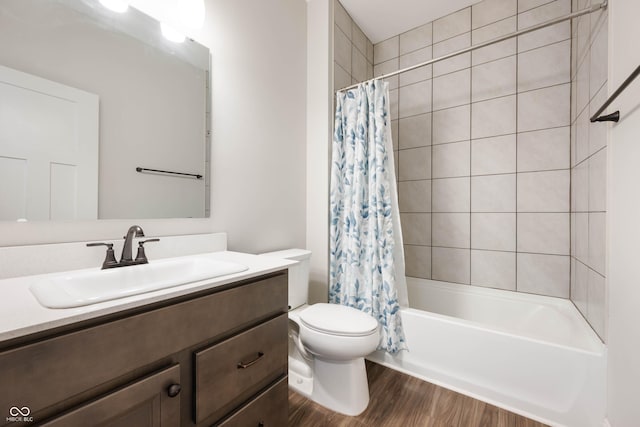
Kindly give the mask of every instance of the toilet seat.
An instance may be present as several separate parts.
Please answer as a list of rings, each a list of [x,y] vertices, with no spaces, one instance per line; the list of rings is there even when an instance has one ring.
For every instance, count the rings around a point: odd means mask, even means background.
[[[330,335],[345,337],[360,337],[372,335],[377,332],[378,327],[378,323],[374,318],[363,312],[354,308],[335,304],[319,303],[308,307],[302,311],[299,315],[300,322],[306,327],[314,331]]]

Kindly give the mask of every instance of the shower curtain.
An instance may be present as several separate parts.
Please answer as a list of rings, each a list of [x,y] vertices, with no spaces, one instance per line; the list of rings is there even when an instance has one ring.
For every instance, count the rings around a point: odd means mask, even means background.
[[[330,193],[330,281],[329,302],[354,307],[373,316],[381,324],[381,338],[378,348],[392,353],[407,349],[400,317],[400,306],[408,306],[402,245],[390,126],[388,84],[379,79],[361,84],[354,89],[337,93],[334,136],[333,140]]]

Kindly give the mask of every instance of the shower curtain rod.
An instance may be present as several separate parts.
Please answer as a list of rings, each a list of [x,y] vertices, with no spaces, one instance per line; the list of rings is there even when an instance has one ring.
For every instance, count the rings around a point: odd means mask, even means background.
[[[354,88],[360,84],[379,79],[383,79],[409,71],[438,62],[481,48],[495,44],[508,39],[544,28],[549,26],[603,9],[607,8],[608,0],[604,0],[601,4],[594,5],[589,8],[569,14],[565,16],[556,18],[500,37],[447,54],[418,64],[370,79],[363,82],[351,85],[341,89],[335,92],[340,92]]]

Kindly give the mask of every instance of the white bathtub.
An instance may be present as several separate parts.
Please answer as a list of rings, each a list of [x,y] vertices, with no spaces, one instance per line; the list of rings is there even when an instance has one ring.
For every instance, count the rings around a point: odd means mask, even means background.
[[[402,319],[409,350],[394,356],[378,351],[367,357],[372,361],[473,397],[553,426],[582,427],[602,427],[605,416],[605,382],[606,360],[605,347],[570,301],[562,299],[418,279],[408,278],[410,308],[402,309]]]

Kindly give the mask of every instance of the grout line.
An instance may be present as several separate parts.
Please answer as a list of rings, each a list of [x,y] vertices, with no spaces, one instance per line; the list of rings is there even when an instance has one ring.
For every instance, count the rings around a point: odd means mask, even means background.
[[[431,145],[430,152],[430,178],[434,177],[433,176],[433,170],[434,164],[433,157],[433,113],[431,110],[429,119],[430,119],[430,130],[429,128],[430,136],[430,141]],[[431,179],[430,186],[430,194],[429,209],[431,213],[433,210],[433,182]],[[433,250],[430,250],[430,269],[429,273],[430,277],[433,277],[433,269],[434,265],[433,260]],[[433,244],[433,215],[430,218],[430,243]],[[432,101],[433,99],[433,77],[431,80],[431,99],[430,101],[432,111],[433,109]],[[433,29],[434,26],[432,21],[431,30],[431,38],[432,44],[434,36]],[[433,76],[433,65],[432,67],[432,78]],[[433,48],[432,50],[432,57],[433,55]]]
[[[484,177],[501,176],[505,176],[521,174],[543,173],[550,172],[558,172],[571,171],[571,168],[563,168],[559,169],[538,170],[530,171],[514,172],[500,173],[486,174],[466,175],[456,176],[434,177],[433,176],[426,178],[407,179],[399,180],[399,182],[410,182],[430,180],[460,179],[465,178],[475,178]],[[406,149],[404,150],[394,150],[397,151],[407,151],[412,149]],[[420,148],[428,148],[428,146],[423,147],[417,147]]]
[[[486,215],[490,214],[501,215],[515,215],[524,214],[531,215],[535,214],[546,215],[548,214],[553,215],[562,215],[566,214],[568,215],[576,213],[584,214],[593,213],[606,214],[606,211],[581,211],[577,212],[561,211],[485,211],[416,211],[402,211],[401,214],[408,215],[433,215],[456,214],[466,214],[475,215],[479,214]]]
[[[471,140],[469,142],[469,212],[469,220],[468,224],[469,230],[469,238],[470,246],[472,246],[472,222],[471,211],[473,210],[472,199],[472,177],[471,179],[472,171],[472,154],[473,156]],[[469,111],[469,135],[472,136],[472,124],[471,103],[473,95],[473,67],[471,66],[469,74],[469,104],[470,102]],[[472,253],[470,249],[469,254],[469,283],[473,283],[472,276],[473,267],[472,262]],[[470,8],[470,15],[471,27],[473,27],[473,8]],[[469,59],[472,66],[472,57],[470,52]],[[472,42],[472,33],[470,33],[470,45]]]

